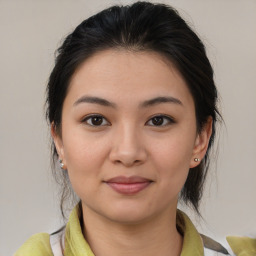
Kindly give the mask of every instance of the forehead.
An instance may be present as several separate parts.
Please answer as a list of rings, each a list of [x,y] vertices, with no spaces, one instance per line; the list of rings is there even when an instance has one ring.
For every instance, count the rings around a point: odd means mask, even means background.
[[[107,97],[114,101],[120,100],[122,102],[133,99],[133,101],[139,100],[143,100],[157,96],[164,96],[169,93],[169,96],[183,98],[183,101],[191,101],[192,97],[185,81],[179,72],[171,62],[159,54],[154,52],[138,52],[122,50],[105,50],[94,55],[83,63],[75,72],[71,80],[67,97],[72,98],[74,100],[80,97],[84,94],[102,97]]]

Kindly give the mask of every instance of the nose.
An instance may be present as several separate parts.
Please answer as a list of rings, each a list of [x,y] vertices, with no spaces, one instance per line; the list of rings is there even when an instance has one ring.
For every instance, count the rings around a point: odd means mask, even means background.
[[[137,128],[136,127],[132,127],[124,126],[122,128],[118,129],[115,133],[113,137],[111,150],[109,156],[110,160],[116,164],[117,163],[122,164],[127,167],[130,167],[135,165],[139,165],[145,162],[147,157],[147,153],[144,145],[143,138],[139,133]]]

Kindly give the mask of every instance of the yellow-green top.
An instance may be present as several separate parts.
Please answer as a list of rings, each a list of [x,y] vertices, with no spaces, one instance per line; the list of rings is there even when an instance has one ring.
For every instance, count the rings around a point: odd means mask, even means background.
[[[94,256],[94,255],[83,235],[80,224],[78,212],[78,207],[75,207],[71,213],[69,220],[66,226],[65,235],[65,247],[63,255],[66,256]],[[177,215],[177,224],[182,231],[184,235],[183,244],[181,255],[182,256],[198,255],[199,256],[204,255],[204,248],[202,240],[200,235],[186,214],[178,210]],[[40,233],[34,235],[28,239],[14,255],[15,256],[53,256],[50,244],[50,235],[46,233]],[[236,256],[251,256],[256,255],[256,239],[249,238],[245,237],[227,237],[227,240]]]

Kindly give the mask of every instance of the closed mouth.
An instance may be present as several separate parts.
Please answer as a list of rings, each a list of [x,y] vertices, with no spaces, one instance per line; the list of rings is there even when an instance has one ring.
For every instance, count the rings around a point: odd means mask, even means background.
[[[110,179],[104,182],[108,185],[115,191],[121,194],[129,195],[133,195],[138,193],[148,187],[153,181],[149,179],[143,177],[137,176],[126,177],[124,176],[119,176]]]

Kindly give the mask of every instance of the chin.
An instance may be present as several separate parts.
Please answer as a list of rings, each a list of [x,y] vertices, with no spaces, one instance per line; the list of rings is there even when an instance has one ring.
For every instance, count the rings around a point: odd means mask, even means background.
[[[142,214],[124,213],[121,213],[110,216],[107,216],[109,220],[116,223],[126,225],[137,225],[145,222],[149,217]]]
[[[151,218],[154,214],[154,212],[151,212],[148,207],[146,207],[142,205],[137,205],[131,204],[130,206],[127,202],[127,204],[121,204],[117,206],[110,209],[104,209],[106,210],[101,212],[101,215],[114,222],[121,224],[130,225],[134,225],[142,223],[146,221]]]

